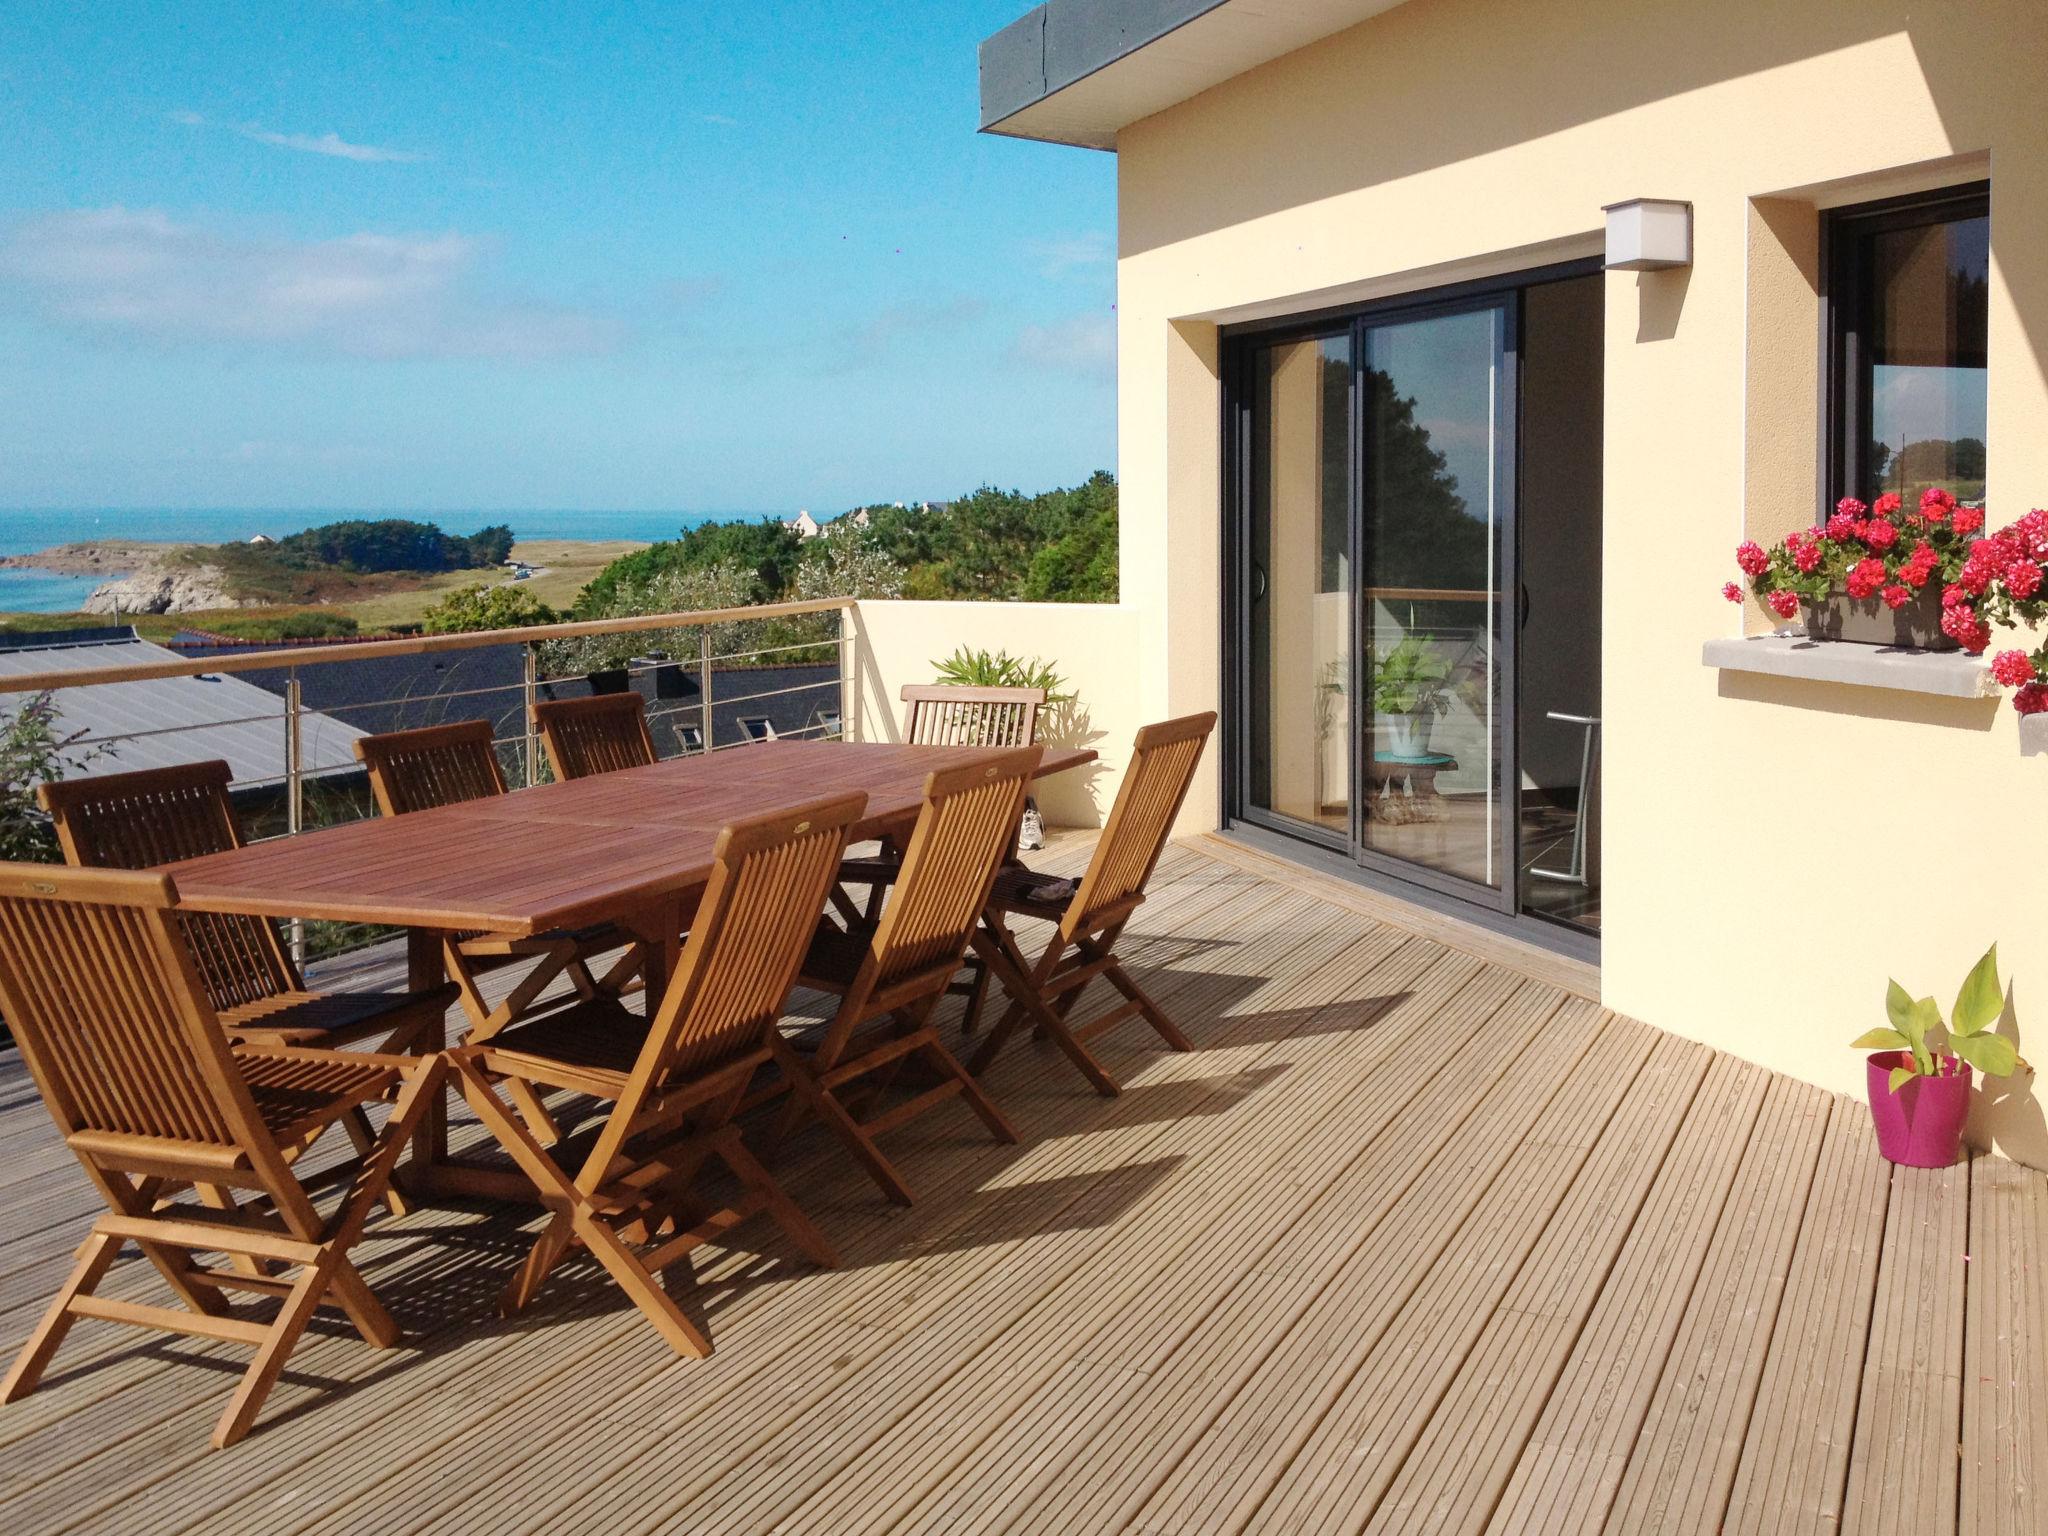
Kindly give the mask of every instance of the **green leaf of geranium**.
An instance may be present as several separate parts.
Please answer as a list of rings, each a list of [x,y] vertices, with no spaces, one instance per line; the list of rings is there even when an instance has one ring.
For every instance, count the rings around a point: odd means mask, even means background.
[[[2011,1075],[2017,1063],[2016,1047],[2008,1038],[1997,1034],[1981,1033],[1971,1036],[1953,1038],[1951,1043],[1954,1054],[1988,1076],[2005,1077]]]
[[[1958,1036],[1975,1036],[1998,1019],[2003,1010],[2003,992],[1997,972],[1997,952],[1995,942],[1967,976],[1957,997],[1951,1017],[1953,1032]]]
[[[1893,1029],[1878,1027],[1866,1032],[1851,1043],[1851,1049],[1872,1051],[1905,1049],[1909,1048],[1909,1043],[1904,1035]]]

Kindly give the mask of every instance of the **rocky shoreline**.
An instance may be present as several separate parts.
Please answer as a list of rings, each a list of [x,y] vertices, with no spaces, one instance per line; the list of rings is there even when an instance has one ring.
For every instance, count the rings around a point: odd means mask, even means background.
[[[174,558],[194,546],[142,540],[68,544],[32,553],[0,557],[0,568],[39,570],[58,574],[106,577],[81,603],[78,612],[98,615],[178,613],[239,607],[243,604],[228,592],[223,573],[215,566],[186,564]]]
[[[178,552],[193,546],[178,543],[116,540],[62,545],[36,552],[0,557],[0,568],[38,570],[56,574],[117,576],[164,566]]]

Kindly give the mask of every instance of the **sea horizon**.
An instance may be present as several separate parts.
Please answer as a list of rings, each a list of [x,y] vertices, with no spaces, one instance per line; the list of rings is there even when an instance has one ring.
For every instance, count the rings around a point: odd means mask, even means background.
[[[328,523],[352,519],[404,518],[433,523],[452,534],[469,534],[492,524],[509,524],[516,540],[547,539],[661,541],[705,522],[793,517],[796,510],[618,511],[595,509],[498,509],[146,508],[94,509],[0,508],[0,556],[28,554],[70,544],[128,540],[182,544],[215,544],[244,541],[261,534],[276,538]],[[72,613],[106,577],[0,568],[0,613]]]

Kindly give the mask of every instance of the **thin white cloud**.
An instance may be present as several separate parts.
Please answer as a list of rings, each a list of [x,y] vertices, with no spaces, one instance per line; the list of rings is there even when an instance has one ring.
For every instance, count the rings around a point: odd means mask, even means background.
[[[699,119],[705,123],[728,127],[739,127],[739,120],[733,117],[717,113],[699,113]]]
[[[1022,328],[1011,348],[1011,360],[1020,365],[1095,378],[1114,378],[1116,345],[1114,321],[1110,315],[1092,313],[1072,316],[1046,325],[1032,324]]]
[[[1054,280],[1078,274],[1092,274],[1113,262],[1115,254],[1112,237],[1104,231],[1089,231],[1084,233],[1031,242],[1030,250],[1040,265],[1041,275]]]
[[[160,211],[116,207],[39,215],[0,235],[0,287],[53,321],[92,333],[158,344],[200,342],[276,346],[370,358],[535,358],[607,351],[619,340],[616,323],[590,311],[498,298],[477,290],[478,244],[460,234],[358,234],[324,240],[250,237],[175,220]]]
[[[422,152],[348,142],[332,131],[317,136],[269,131],[255,124],[235,125],[234,132],[253,141],[281,148],[362,163],[412,163],[429,158]]]
[[[333,131],[317,135],[273,131],[253,122],[221,125],[240,137],[274,147],[361,163],[415,163],[431,158],[424,152],[349,142]],[[198,111],[178,110],[165,113],[167,120],[189,127],[209,126],[209,120]]]
[[[864,323],[841,333],[842,350],[853,363],[872,361],[906,343],[955,333],[979,320],[988,308],[982,300],[964,294],[931,300],[908,302],[887,307]]]

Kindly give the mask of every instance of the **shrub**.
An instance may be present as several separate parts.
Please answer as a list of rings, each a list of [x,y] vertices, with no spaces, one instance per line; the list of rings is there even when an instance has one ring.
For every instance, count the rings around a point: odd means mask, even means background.
[[[422,614],[421,626],[425,633],[434,634],[517,628],[556,622],[562,616],[523,587],[511,584],[486,584],[478,583],[449,592]]]

